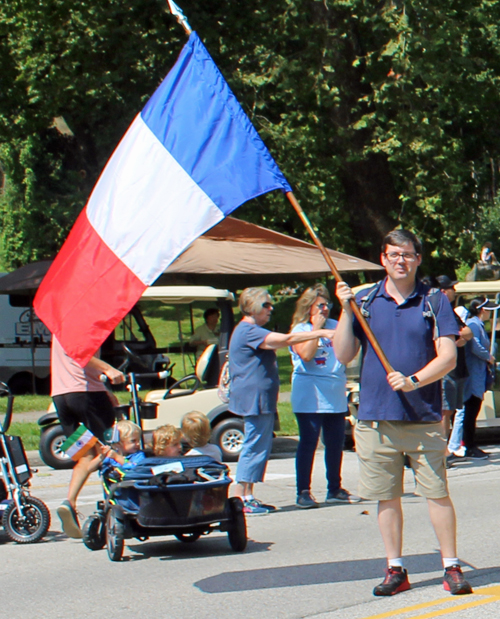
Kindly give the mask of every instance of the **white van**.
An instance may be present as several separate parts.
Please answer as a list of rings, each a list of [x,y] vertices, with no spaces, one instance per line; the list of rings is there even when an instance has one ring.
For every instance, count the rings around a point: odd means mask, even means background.
[[[28,297],[17,295],[0,295],[0,382],[7,383],[13,394],[31,393],[35,382],[36,391],[40,393],[48,393],[50,378],[50,357],[51,333],[38,318],[30,306]]]

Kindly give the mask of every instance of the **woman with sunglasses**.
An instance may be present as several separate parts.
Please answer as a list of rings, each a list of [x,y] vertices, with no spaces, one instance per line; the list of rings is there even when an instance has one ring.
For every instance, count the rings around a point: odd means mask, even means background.
[[[275,510],[274,506],[264,504],[253,496],[254,483],[263,481],[268,459],[270,455],[279,388],[279,378],[275,350],[321,338],[331,340],[334,331],[319,329],[300,333],[282,334],[262,328],[270,320],[273,308],[272,300],[267,290],[260,288],[247,288],[240,294],[239,305],[243,318],[233,332],[229,347],[229,369],[231,378],[229,401],[229,411],[243,417],[245,436],[237,467],[235,494],[243,499],[245,515],[264,515]]]
[[[336,359],[331,338],[321,338],[291,346],[293,370],[291,402],[298,424],[300,437],[296,457],[297,506],[304,509],[319,507],[310,491],[313,462],[321,429],[323,434],[327,483],[326,503],[347,503],[358,502],[360,498],[347,492],[341,485],[341,469],[347,410],[346,383],[345,367]],[[337,321],[328,318],[332,306],[327,288],[320,283],[305,290],[296,303],[296,308],[292,321],[292,335],[325,328],[333,330],[337,327]]]

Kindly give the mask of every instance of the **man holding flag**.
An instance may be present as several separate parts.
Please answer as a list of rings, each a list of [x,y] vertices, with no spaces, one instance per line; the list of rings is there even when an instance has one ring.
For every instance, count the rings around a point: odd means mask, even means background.
[[[107,390],[100,377],[103,373],[114,385],[125,381],[123,373],[101,360],[98,355],[93,356],[84,367],[80,367],[63,349],[54,335],[52,342],[51,370],[52,396],[61,425],[67,437],[75,433],[81,424],[99,441],[104,442],[104,431],[113,426],[115,418],[113,405],[117,403],[114,395]],[[78,458],[72,472],[67,498],[57,509],[63,530],[69,537],[80,539],[82,535],[76,511],[77,498],[91,472],[95,469],[95,459],[101,454],[95,439],[74,455],[74,459]]]
[[[447,298],[439,291],[432,304],[429,288],[417,279],[417,270],[422,260],[422,247],[418,238],[407,230],[393,230],[384,239],[380,259],[388,275],[369,292],[363,291],[356,300],[394,370],[387,374],[353,313],[350,301],[354,294],[345,282],[337,283],[337,296],[343,308],[334,340],[335,354],[340,362],[346,364],[352,360],[362,345],[362,356],[360,400],[356,430],[356,447],[360,468],[359,494],[364,498],[378,501],[378,523],[386,550],[388,565],[385,580],[374,588],[374,596],[390,596],[410,589],[407,572],[404,568],[402,555],[403,535],[403,518],[402,507],[404,460],[408,455],[415,477],[416,493],[426,498],[431,521],[440,547],[444,570],[443,587],[454,595],[472,593],[471,585],[464,578],[457,556],[455,511],[448,492],[445,464],[446,439],[442,432],[440,379],[455,367],[457,326],[451,306]]]

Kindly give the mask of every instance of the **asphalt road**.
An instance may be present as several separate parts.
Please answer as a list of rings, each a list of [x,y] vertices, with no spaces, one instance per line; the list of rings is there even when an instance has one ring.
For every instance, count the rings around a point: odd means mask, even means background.
[[[105,550],[92,552],[79,541],[69,539],[62,533],[54,510],[65,496],[69,472],[40,467],[33,480],[32,494],[44,500],[52,511],[52,527],[45,541],[36,545],[16,546],[0,529],[0,616],[20,619],[73,617],[77,619],[161,617],[171,619],[262,619],[271,618],[358,619],[398,617],[417,619],[447,615],[459,619],[496,618],[500,615],[499,521],[500,507],[499,477],[500,447],[493,447],[489,462],[463,463],[450,470],[449,481],[458,516],[459,555],[476,593],[470,596],[454,597],[443,591],[441,562],[424,500],[413,494],[412,472],[407,471],[404,502],[405,516],[405,552],[412,590],[390,598],[374,598],[371,589],[381,580],[385,566],[384,553],[376,521],[376,506],[373,502],[327,506],[312,510],[295,509],[294,460],[288,453],[275,454],[269,464],[266,483],[257,489],[259,497],[280,507],[279,513],[248,519],[249,545],[243,554],[232,552],[224,533],[214,533],[192,544],[184,544],[171,537],[153,538],[147,541],[127,540],[123,562],[111,563]],[[79,509],[88,516],[101,496],[99,479],[94,475],[82,493]],[[321,502],[326,494],[321,450],[317,453],[312,491]],[[356,454],[345,452],[344,486],[354,492],[357,481]]]

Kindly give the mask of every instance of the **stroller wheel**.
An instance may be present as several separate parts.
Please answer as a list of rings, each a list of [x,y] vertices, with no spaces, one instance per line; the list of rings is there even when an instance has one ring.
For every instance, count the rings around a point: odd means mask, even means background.
[[[91,550],[101,550],[106,544],[106,535],[105,526],[102,517],[97,514],[92,514],[85,522],[82,528],[83,540],[85,546]]]
[[[120,561],[123,555],[125,531],[124,524],[114,516],[112,509],[109,509],[106,516],[106,543],[108,555],[111,561]]]
[[[2,522],[4,528],[8,536],[17,543],[24,544],[37,542],[45,536],[49,529],[50,525],[50,513],[45,503],[36,497],[25,496],[21,498],[24,515],[19,514],[16,504],[13,501],[4,512]]]
[[[180,541],[184,543],[193,543],[197,541],[199,539],[200,535],[199,533],[182,533],[178,534],[175,534],[175,537]]]
[[[229,542],[231,547],[234,551],[241,552],[245,550],[247,543],[247,532],[245,515],[243,511],[243,503],[239,497],[232,497],[228,499],[230,508],[231,518],[227,529]]]

